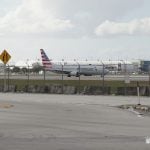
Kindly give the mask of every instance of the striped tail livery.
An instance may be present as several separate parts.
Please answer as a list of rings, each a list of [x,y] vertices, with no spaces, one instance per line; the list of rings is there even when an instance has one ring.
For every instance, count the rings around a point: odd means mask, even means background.
[[[44,66],[45,70],[51,70],[52,69],[52,65],[51,61],[46,54],[43,49],[40,49],[42,60],[43,68]]]

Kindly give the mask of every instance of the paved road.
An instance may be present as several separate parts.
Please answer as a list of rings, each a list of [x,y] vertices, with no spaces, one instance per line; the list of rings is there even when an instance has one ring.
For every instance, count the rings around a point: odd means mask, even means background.
[[[129,104],[137,103],[137,98],[135,97],[92,96],[80,96],[54,95],[32,94],[21,94],[1,93],[0,96],[0,150],[98,150],[102,149],[109,150],[125,150],[129,149],[134,150],[150,150],[150,144],[146,144],[146,137],[150,137],[150,117],[146,116],[142,117],[139,117],[134,113],[118,109],[114,106],[122,104]],[[147,98],[141,98],[141,103],[150,105],[150,100],[147,96]],[[9,105],[14,107],[4,107]]]

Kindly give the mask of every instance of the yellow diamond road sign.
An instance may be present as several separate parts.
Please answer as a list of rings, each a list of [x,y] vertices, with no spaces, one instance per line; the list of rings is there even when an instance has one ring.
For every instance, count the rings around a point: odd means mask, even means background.
[[[3,62],[5,64],[9,61],[11,57],[9,53],[5,50],[1,53],[0,58]]]

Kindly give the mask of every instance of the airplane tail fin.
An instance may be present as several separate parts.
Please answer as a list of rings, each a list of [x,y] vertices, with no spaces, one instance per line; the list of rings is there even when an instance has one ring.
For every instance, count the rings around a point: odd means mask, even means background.
[[[52,68],[52,63],[50,59],[48,57],[43,49],[40,49],[42,61],[43,66],[45,69],[46,70],[51,70]]]

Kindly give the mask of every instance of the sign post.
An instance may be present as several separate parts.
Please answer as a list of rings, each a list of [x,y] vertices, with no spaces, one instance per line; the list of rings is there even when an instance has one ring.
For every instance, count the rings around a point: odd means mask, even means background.
[[[0,58],[2,60],[4,64],[4,92],[6,92],[6,65],[8,61],[9,61],[11,57],[9,53],[5,50],[1,53]]]

